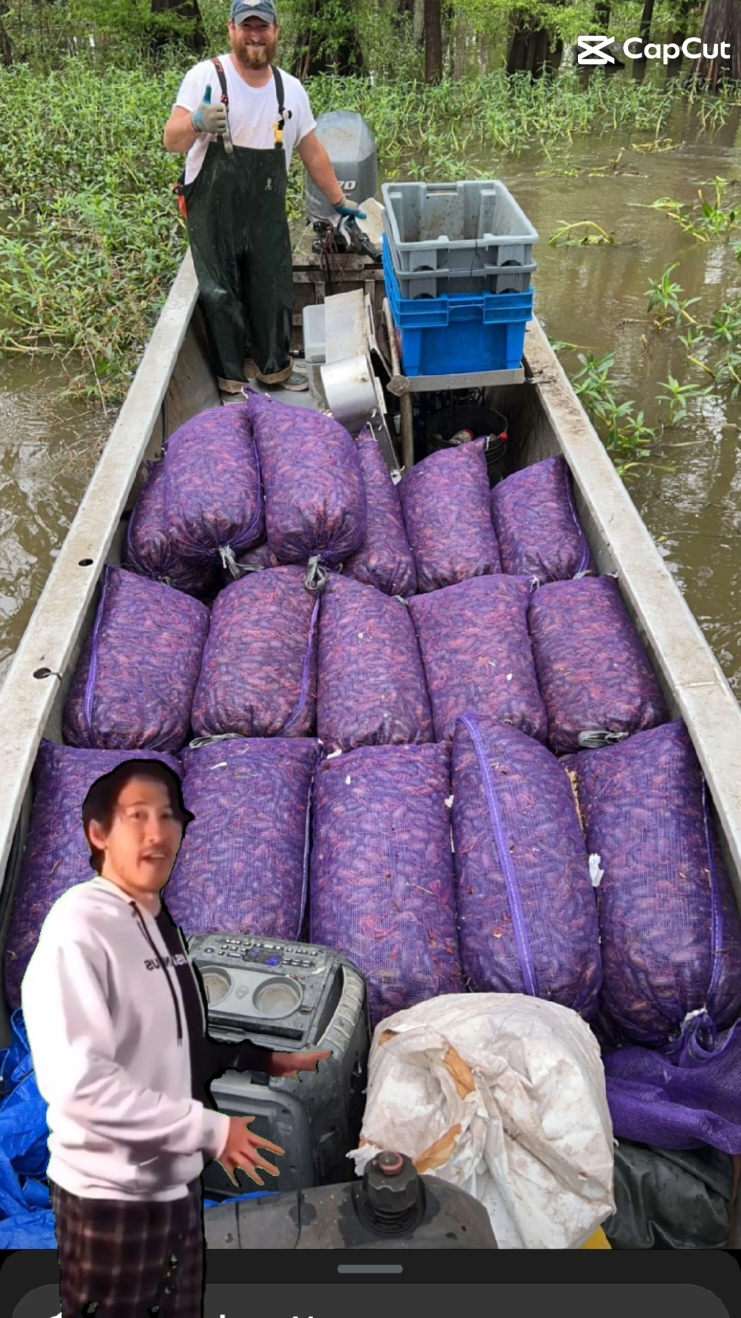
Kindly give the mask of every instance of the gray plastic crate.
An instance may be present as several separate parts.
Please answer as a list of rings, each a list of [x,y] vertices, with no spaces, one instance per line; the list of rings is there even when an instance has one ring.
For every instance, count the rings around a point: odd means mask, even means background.
[[[525,266],[511,264],[500,266],[493,266],[486,263],[485,254],[475,248],[470,252],[467,266],[457,269],[439,269],[431,271],[423,267],[411,273],[400,268],[398,254],[394,246],[386,211],[384,211],[384,230],[402,298],[409,299],[489,293],[521,293],[529,291],[532,276],[537,268],[535,261]]]
[[[532,266],[533,246],[540,237],[502,182],[477,180],[446,184],[429,184],[415,182],[381,185],[392,249],[398,269],[405,274],[420,270],[464,270],[468,275],[473,253],[489,266]]]

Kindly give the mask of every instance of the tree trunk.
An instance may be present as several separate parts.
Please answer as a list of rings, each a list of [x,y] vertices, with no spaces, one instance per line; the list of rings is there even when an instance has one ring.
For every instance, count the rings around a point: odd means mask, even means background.
[[[643,46],[649,41],[653,17],[655,0],[644,0],[643,9],[639,29],[639,33]],[[642,82],[645,76],[647,62],[642,55],[634,60],[633,67],[633,75],[637,82]]]
[[[425,52],[425,80],[428,84],[441,81],[443,66],[442,35],[442,9],[441,0],[424,0],[424,30]]]
[[[669,43],[681,47],[687,35],[687,31],[690,11],[694,4],[694,0],[680,0],[677,11],[674,29],[669,37]],[[667,65],[667,80],[679,77],[683,61],[681,50],[679,56],[669,61]]]
[[[323,0],[313,0],[310,11],[296,37],[291,72],[301,80],[305,80],[310,74],[329,73],[339,76],[348,76],[362,72],[364,62],[356,25],[350,9],[343,26],[339,31],[334,12],[334,6],[330,6],[329,13],[325,15]]]
[[[563,51],[563,43],[559,38],[553,43],[548,31],[541,27],[533,27],[527,17],[521,13],[516,13],[514,20],[514,30],[508,54],[506,70],[508,75],[520,72],[528,72],[534,79],[557,72],[561,62]]]
[[[12,66],[14,62],[12,41],[3,24],[2,16],[7,13],[7,5],[2,5],[0,12],[0,62],[4,67],[8,67]]]
[[[151,10],[153,15],[164,14],[172,14],[193,24],[190,35],[186,39],[188,47],[199,54],[206,48],[206,37],[198,0],[151,0]],[[168,37],[155,37],[155,45],[160,46],[166,44]]]
[[[741,7],[738,0],[708,0],[703,23],[702,38],[703,46],[712,54],[713,47],[717,46],[717,57],[709,60],[703,53],[696,63],[694,79],[697,84],[703,84],[717,90],[719,84],[725,81],[741,82]],[[730,55],[723,60],[720,56],[720,46],[724,41],[730,45]]]
[[[602,29],[606,35],[608,34],[611,12],[611,4],[603,0],[599,0],[595,5],[594,16],[595,28]]]
[[[422,50],[424,46],[425,36],[425,27],[424,14],[425,0],[414,0],[413,13],[413,35],[415,44],[418,49]]]

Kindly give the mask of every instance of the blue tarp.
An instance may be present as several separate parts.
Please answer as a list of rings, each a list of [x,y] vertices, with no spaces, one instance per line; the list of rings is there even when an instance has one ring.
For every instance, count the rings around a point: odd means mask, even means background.
[[[37,1088],[21,1009],[17,1009],[10,1018],[14,1038],[9,1048],[0,1051],[0,1249],[57,1249],[57,1244],[48,1188],[45,1180],[49,1157],[48,1148],[47,1106]]]
[[[11,1017],[13,1039],[10,1047],[0,1051],[0,1249],[57,1249],[54,1218],[46,1178],[49,1157],[48,1144],[47,1107],[37,1088],[22,1012],[19,1007]],[[259,1191],[234,1197],[235,1200],[267,1197],[277,1192]],[[204,1200],[204,1209],[219,1206],[216,1200]]]

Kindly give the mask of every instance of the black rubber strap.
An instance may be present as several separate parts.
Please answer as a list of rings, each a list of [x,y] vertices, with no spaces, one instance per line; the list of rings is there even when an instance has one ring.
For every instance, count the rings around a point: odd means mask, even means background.
[[[285,117],[284,94],[284,87],[281,72],[276,66],[273,66],[273,73],[278,104],[278,111],[281,128]]]
[[[280,69],[276,66],[273,66],[273,73],[278,104],[278,119],[276,127],[279,136],[275,142],[275,147],[280,150],[284,149],[283,134],[286,118],[292,118],[292,113],[290,110],[286,111],[284,101],[284,85]]]

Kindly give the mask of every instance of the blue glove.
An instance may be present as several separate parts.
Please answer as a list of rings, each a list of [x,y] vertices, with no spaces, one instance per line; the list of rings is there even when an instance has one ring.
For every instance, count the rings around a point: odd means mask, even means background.
[[[367,219],[366,213],[361,211],[356,203],[343,198],[343,201],[334,205],[334,209],[339,215],[346,216],[356,219]]]

